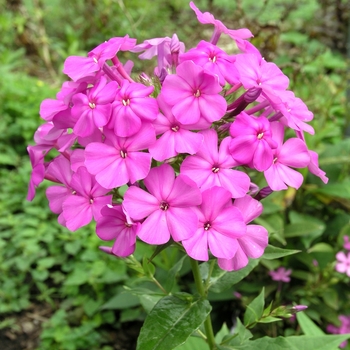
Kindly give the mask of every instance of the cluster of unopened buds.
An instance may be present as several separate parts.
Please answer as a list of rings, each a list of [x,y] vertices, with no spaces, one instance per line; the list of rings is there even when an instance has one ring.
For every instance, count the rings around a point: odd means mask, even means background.
[[[293,168],[306,168],[327,183],[326,175],[318,166],[318,154],[307,147],[303,132],[313,134],[315,130],[307,123],[314,117],[300,98],[288,89],[289,80],[275,64],[265,60],[260,53],[247,39],[253,36],[248,29],[231,30],[207,12],[203,13],[191,2],[191,6],[201,23],[214,25],[214,32],[210,41],[200,41],[197,46],[187,50],[177,36],[150,39],[139,45],[129,36],[112,38],[93,49],[86,57],[71,56],[66,59],[63,72],[72,80],[63,83],[56,99],[43,100],[39,114],[45,121],[34,134],[35,145],[27,147],[33,167],[27,199],[32,200],[37,186],[45,179],[55,182],[46,192],[51,210],[58,215],[58,222],[73,231],[95,220],[97,235],[104,240],[116,240],[108,252],[124,258],[133,253],[137,237],[150,245],[161,245],[173,241],[182,246],[188,255],[196,260],[207,261],[211,255],[217,258],[219,266],[226,270],[236,270],[246,266],[250,258],[259,258],[268,244],[268,232],[263,226],[248,224],[260,215],[263,209],[260,200],[274,191],[300,187],[303,180],[302,174]],[[117,56],[120,51],[141,52],[138,59],[158,59],[152,78],[143,73],[135,81],[131,76],[133,62],[122,63]],[[221,34],[228,35],[237,44],[237,54],[228,54],[217,46]],[[263,173],[268,186],[259,189],[249,176],[255,172]],[[53,148],[60,154],[47,162],[46,156]],[[289,127],[296,136],[285,140],[285,132]]]

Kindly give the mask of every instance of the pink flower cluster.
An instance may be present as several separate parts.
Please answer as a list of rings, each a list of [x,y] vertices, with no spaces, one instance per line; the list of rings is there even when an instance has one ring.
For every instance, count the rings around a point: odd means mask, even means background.
[[[339,315],[338,320],[339,318],[340,324],[340,326],[338,327],[334,325],[330,324],[327,326],[327,330],[329,333],[336,334],[346,334],[350,333],[350,316],[343,315]],[[339,347],[342,348],[346,347],[348,341],[345,341],[341,343]]]
[[[96,47],[85,57],[71,56],[66,59],[63,71],[71,80],[65,82],[55,99],[43,100],[39,114],[45,121],[34,135],[35,145],[27,146],[33,169],[27,198],[32,201],[37,186],[46,178],[56,184],[46,190],[51,210],[58,215],[58,222],[73,231],[87,224],[93,219],[97,222],[96,233],[102,240],[115,240],[114,245],[107,252],[123,257],[134,253],[136,237],[150,244],[160,245],[172,240],[181,244],[190,257],[204,262],[212,255],[217,258],[220,267],[226,270],[237,270],[247,265],[249,258],[260,258],[268,242],[268,233],[264,227],[249,223],[261,214],[263,207],[258,199],[271,192],[301,186],[304,177],[294,168],[308,168],[310,172],[327,182],[325,174],[318,166],[318,155],[307,148],[303,132],[314,133],[313,128],[308,123],[314,117],[302,101],[287,89],[289,80],[274,63],[266,61],[248,40],[252,35],[248,29],[231,30],[209,13],[202,13],[191,1],[190,5],[201,23],[214,25],[214,31],[211,41],[200,41],[197,46],[187,50],[177,36],[150,39],[139,45],[129,36],[112,38]],[[130,60],[124,64],[118,58],[119,51],[143,52],[138,59],[158,58],[152,79],[143,72],[135,81],[131,72],[133,64]],[[221,34],[229,35],[236,44],[239,53],[228,54],[217,46]],[[268,186],[260,191],[248,175],[248,171],[263,172]],[[60,154],[49,162],[44,158],[52,148]],[[287,128],[294,130],[295,138],[284,139]]]

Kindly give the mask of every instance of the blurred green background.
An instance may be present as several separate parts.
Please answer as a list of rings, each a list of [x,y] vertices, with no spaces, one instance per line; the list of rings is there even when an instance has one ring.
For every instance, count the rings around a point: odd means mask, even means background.
[[[148,38],[177,35],[189,49],[203,39],[210,39],[213,27],[200,25],[186,0],[76,0],[0,0],[0,240],[0,348],[5,350],[28,349],[104,349],[133,349],[141,325],[147,313],[157,300],[156,296],[151,300],[125,292],[124,286],[140,285],[150,287],[152,280],[138,268],[130,270],[125,262],[104,254],[97,249],[100,242],[91,225],[73,233],[58,225],[56,216],[50,212],[45,195],[45,184],[41,186],[33,202],[26,202],[27,185],[31,169],[25,147],[32,142],[34,131],[42,122],[38,113],[41,101],[46,98],[54,98],[65,78],[61,71],[68,55],[84,55],[106,39],[127,34],[138,39],[138,44]],[[255,35],[252,41],[261,51],[266,59],[277,63],[291,79],[291,87],[297,96],[303,99],[315,116],[312,123],[317,135],[307,138],[309,148],[320,152],[320,165],[330,179],[327,186],[305,170],[301,170],[306,179],[300,191],[289,190],[264,199],[265,213],[258,221],[269,230],[271,244],[291,249],[300,249],[303,253],[279,260],[263,260],[250,276],[234,288],[244,296],[238,300],[231,290],[211,296],[214,308],[214,327],[219,330],[224,320],[231,327],[232,320],[265,285],[268,300],[309,305],[307,313],[324,331],[328,323],[339,324],[338,314],[350,314],[350,278],[334,271],[335,254],[342,249],[343,235],[350,235],[350,140],[345,133],[350,117],[345,91],[349,78],[346,61],[350,8],[350,1],[334,0],[264,0],[258,2],[254,0],[197,0],[196,5],[203,11],[210,11],[230,28],[248,27]],[[163,281],[180,256],[176,250],[169,249],[154,260],[158,280]],[[276,295],[277,285],[268,275],[268,271],[283,265],[293,269],[291,284],[284,285],[280,295]],[[260,331],[271,336],[299,334],[297,325],[287,321],[263,326]],[[137,56],[127,53],[120,60],[132,59],[135,63],[134,73],[152,73],[153,62],[137,60]],[[192,288],[192,280],[186,260],[180,272],[182,279],[170,287],[184,290]],[[139,260],[151,255],[153,248],[140,243],[134,256]],[[218,45],[230,52],[233,43],[223,36]]]

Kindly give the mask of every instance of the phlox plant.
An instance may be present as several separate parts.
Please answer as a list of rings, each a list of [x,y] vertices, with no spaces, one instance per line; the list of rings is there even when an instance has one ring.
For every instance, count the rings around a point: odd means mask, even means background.
[[[124,259],[127,264],[140,265],[133,256],[137,240],[156,246],[153,257],[170,245],[179,249],[190,262],[196,288],[194,294],[169,291],[156,281],[163,294],[148,314],[138,340],[138,349],[172,349],[186,342],[192,334],[211,349],[255,349],[263,345],[279,348],[320,349],[324,346],[336,347],[348,337],[343,335],[264,338],[252,340],[250,329],[259,322],[275,322],[305,309],[302,305],[264,308],[264,291],[249,306],[242,322],[237,319],[237,327],[223,336],[215,337],[210,316],[211,306],[207,299],[209,289],[219,283],[229,287],[249,274],[262,256],[270,259],[289,255],[292,251],[269,246],[267,229],[253,222],[263,211],[262,199],[274,192],[302,186],[303,177],[297,169],[306,168],[325,183],[329,180],[318,165],[318,155],[306,145],[304,133],[315,134],[309,123],[314,117],[305,104],[288,89],[289,79],[274,63],[266,61],[255,46],[247,40],[253,36],[249,29],[230,29],[208,12],[202,13],[191,1],[190,6],[201,24],[215,27],[210,41],[201,40],[195,47],[187,49],[177,36],[149,39],[140,44],[128,36],[111,38],[90,51],[86,57],[71,56],[66,59],[63,71],[69,78],[62,86],[55,99],[46,99],[41,104],[40,115],[44,122],[34,134],[35,145],[28,146],[32,169],[27,199],[33,200],[36,189],[44,179],[53,182],[46,192],[50,209],[58,215],[58,222],[72,232],[92,222],[96,221],[96,234],[101,240],[112,241],[112,246],[101,246],[102,252]],[[121,62],[117,54],[122,51],[133,53],[141,60],[155,59],[157,63],[152,74],[133,74],[131,61]],[[217,45],[222,35],[230,37],[238,49],[234,52],[227,53]],[[183,259],[174,266],[173,279],[182,266]],[[149,261],[142,267],[152,274]]]

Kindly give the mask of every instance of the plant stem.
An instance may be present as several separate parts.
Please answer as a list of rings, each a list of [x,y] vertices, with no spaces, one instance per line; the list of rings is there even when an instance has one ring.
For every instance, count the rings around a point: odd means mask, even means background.
[[[205,298],[206,300],[207,296],[207,292],[204,287],[200,273],[199,268],[198,261],[191,258],[190,257],[190,261],[194,278],[195,282],[196,288],[201,297]],[[209,314],[204,322],[204,325],[207,338],[207,342],[210,348],[210,350],[215,350],[216,348],[215,340],[214,338],[214,334],[211,321],[210,314]]]

